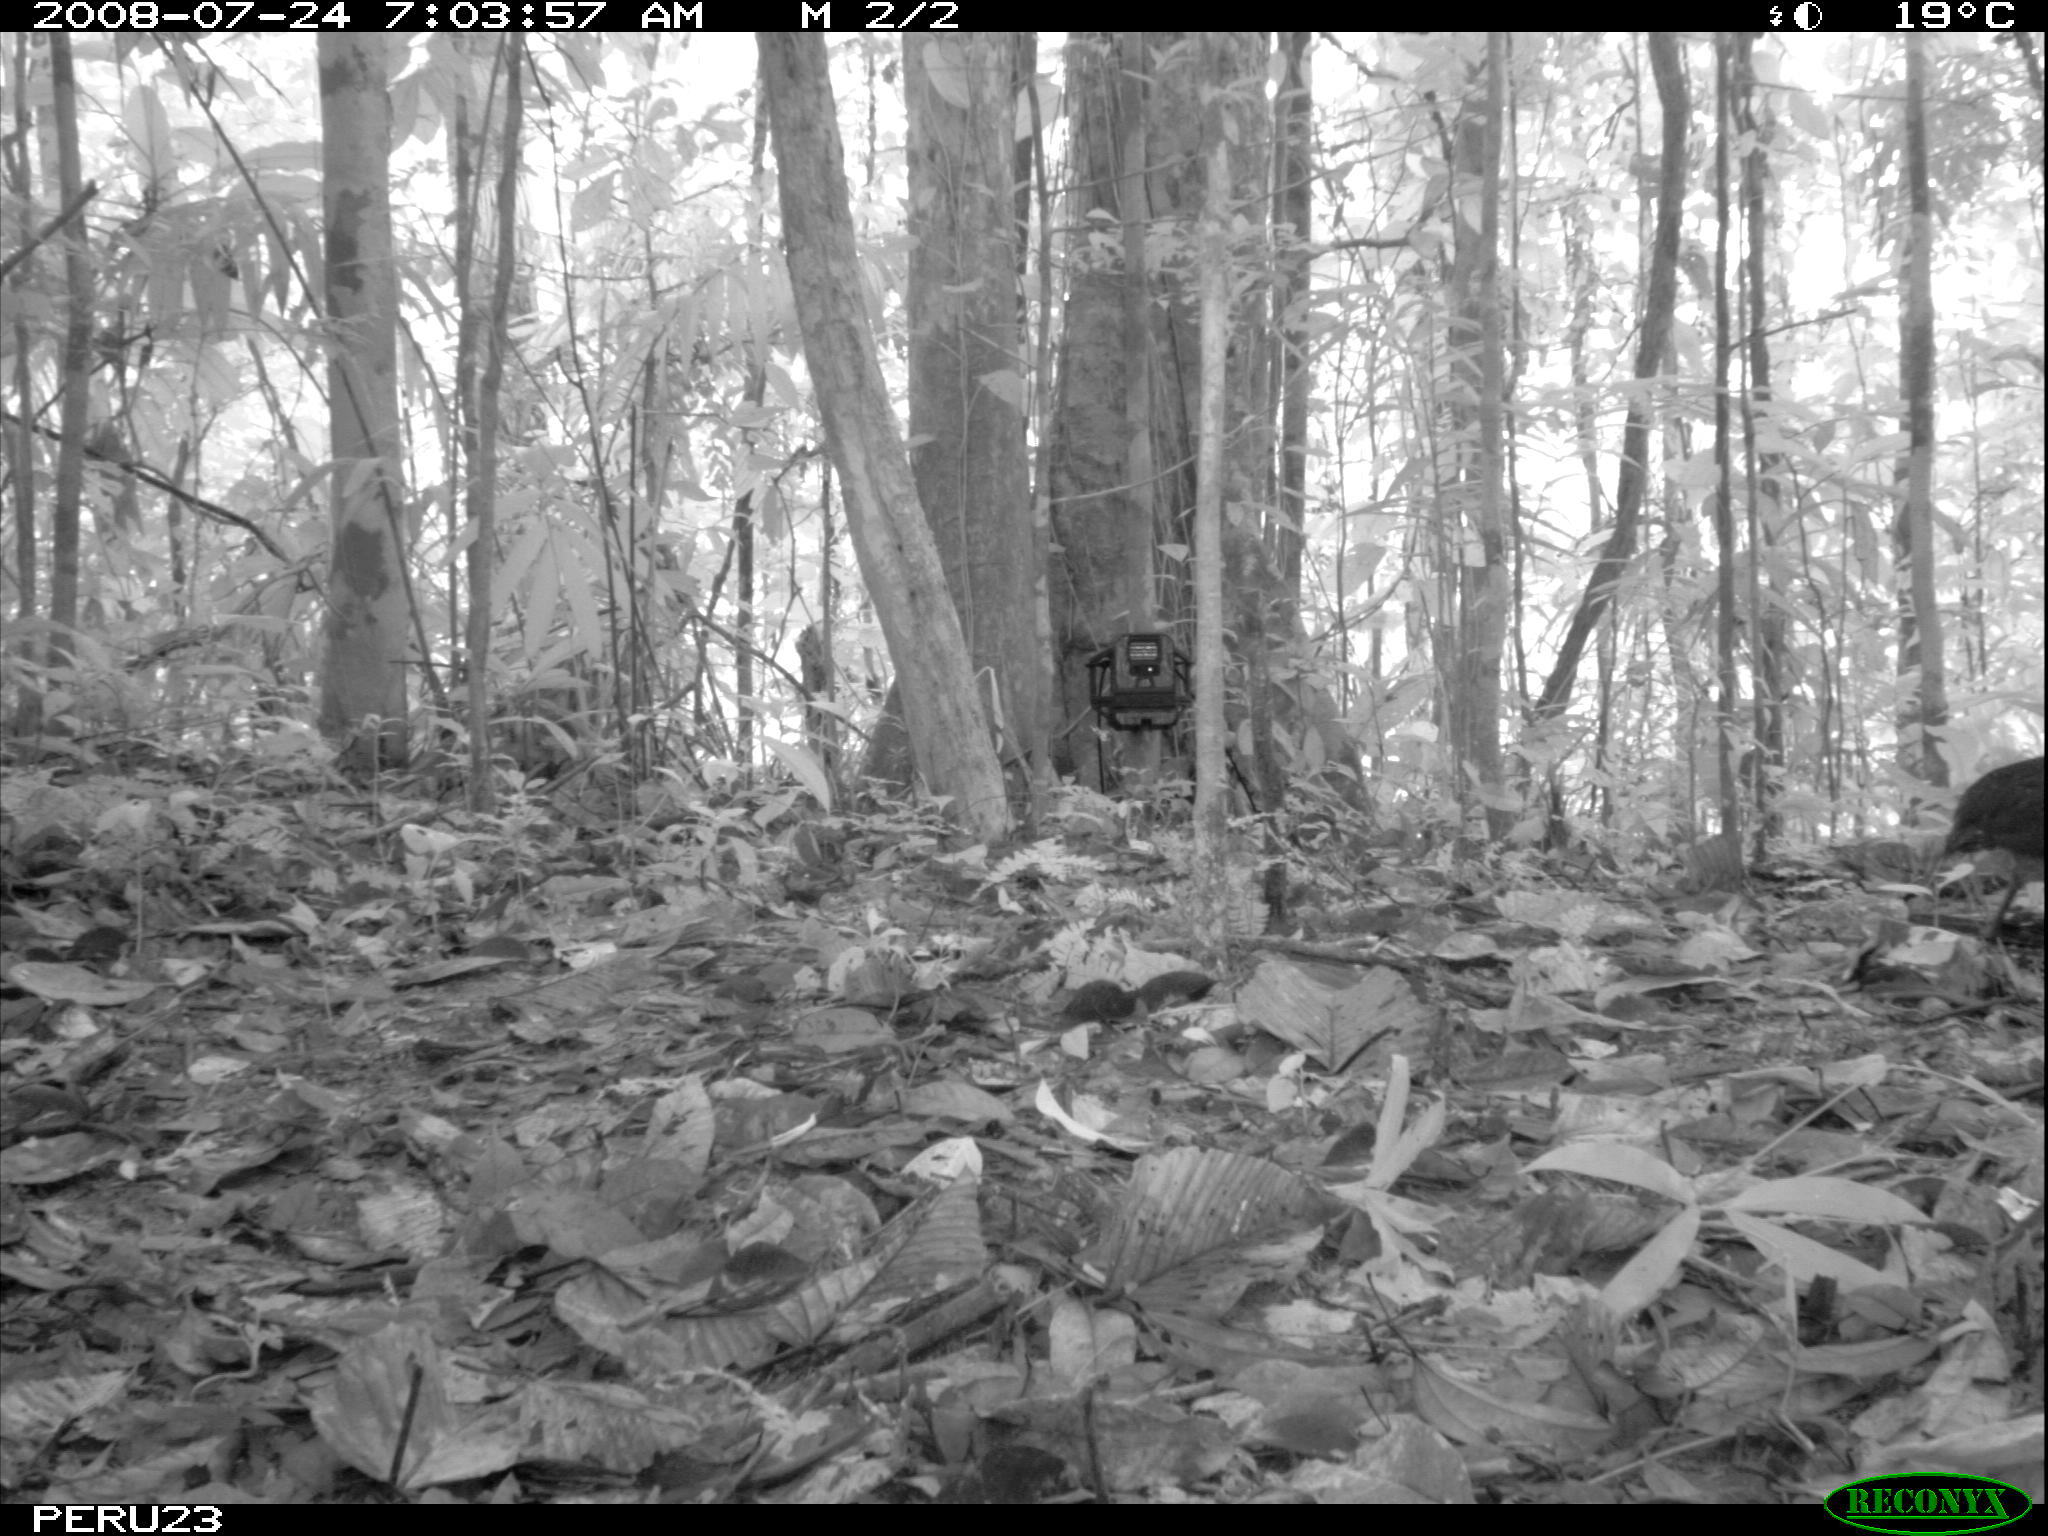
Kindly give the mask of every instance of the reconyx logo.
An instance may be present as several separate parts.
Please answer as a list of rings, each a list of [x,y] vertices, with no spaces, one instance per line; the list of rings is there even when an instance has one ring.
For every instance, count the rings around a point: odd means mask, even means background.
[[[1992,1530],[2022,1518],[2032,1506],[2028,1494],[2007,1484],[1963,1474],[1926,1472],[1871,1477],[1844,1485],[1826,1496],[1825,1508],[1843,1523],[1871,1532],[1911,1532],[1918,1536],[1957,1536],[1961,1533]]]

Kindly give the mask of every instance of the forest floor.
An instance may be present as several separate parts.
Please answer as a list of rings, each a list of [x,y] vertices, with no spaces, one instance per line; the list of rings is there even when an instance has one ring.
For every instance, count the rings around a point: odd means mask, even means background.
[[[1221,961],[1193,955],[1179,908],[1187,839],[1098,797],[1068,791],[1030,842],[971,848],[913,809],[824,816],[788,789],[668,806],[526,796],[491,818],[282,766],[221,771],[165,762],[90,773],[9,772],[1,805],[0,1489],[29,1503],[1812,1502],[1853,1478],[1922,1470],[2043,1492],[2041,931],[2022,902],[2004,948],[1943,927],[1881,849],[1788,851],[1768,868],[1625,869],[1606,859],[1456,850],[1350,831],[1242,861],[1238,941]]]

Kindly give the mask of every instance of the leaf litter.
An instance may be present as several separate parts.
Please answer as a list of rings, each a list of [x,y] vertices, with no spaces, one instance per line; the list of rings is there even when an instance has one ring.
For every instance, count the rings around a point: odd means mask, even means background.
[[[1033,843],[965,848],[917,808],[806,818],[788,798],[599,833],[532,800],[489,822],[324,785],[58,786],[15,774],[5,864],[0,1271],[7,1281],[0,1485],[34,1502],[815,1503],[1031,1502],[1572,1503],[1805,1501],[1860,1473],[1933,1465],[2042,1489],[2040,978],[2031,1021],[1975,999],[2001,977],[1977,940],[1907,922],[1897,895],[1755,886],[1555,865],[1521,854],[1460,866],[1346,840],[1289,864],[1284,917],[1242,879],[1243,933],[1207,976],[1174,914],[1185,848],[1125,840],[1107,803],[1071,790]]]

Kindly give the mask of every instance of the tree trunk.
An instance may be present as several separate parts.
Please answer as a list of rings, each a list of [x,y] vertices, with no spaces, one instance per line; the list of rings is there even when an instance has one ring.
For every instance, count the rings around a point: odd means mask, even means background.
[[[843,159],[821,35],[763,32],[759,37],[780,185],[780,199],[793,295],[826,436],[842,480],[857,557],[898,674],[914,756],[933,793],[949,797],[961,824],[978,836],[998,836],[1009,824],[1004,786],[984,715],[976,702],[968,650],[889,404],[862,300]]]
[[[361,776],[406,760],[409,600],[396,375],[396,290],[389,201],[390,105],[387,42],[376,34],[322,34],[319,41],[332,474],[330,497],[332,545],[320,724],[338,748],[342,771]]]
[[[65,229],[64,242],[67,310],[57,462],[52,522],[49,667],[60,678],[68,677],[76,652],[80,567],[80,507],[83,491],[96,285],[87,227],[81,218]],[[81,175],[73,59],[69,36],[51,34],[52,89],[60,194],[68,207],[80,189]],[[70,734],[59,721],[50,720],[45,729]]]
[[[1031,519],[1024,425],[1025,377],[1018,323],[1015,210],[1011,192],[1016,34],[992,32],[946,37],[905,35],[904,57],[911,248],[908,289],[911,465],[972,660],[978,689],[992,683],[1000,750],[1005,762],[1018,762],[1040,731],[1046,668],[1036,626],[1037,557]]]
[[[1898,474],[1900,498],[1895,525],[1896,567],[1900,577],[1898,671],[1902,679],[1898,725],[1900,766],[1908,776],[1945,786],[1948,776],[1937,730],[1948,721],[1944,643],[1934,565],[1932,497],[1934,344],[1930,260],[1934,232],[1928,182],[1924,51],[1916,35],[1905,37],[1907,67],[1905,180],[1910,209],[1903,257],[1901,319],[1901,380],[1908,447]]]
[[[1690,104],[1675,33],[1650,33],[1647,41],[1663,122],[1659,203],[1634,375],[1639,381],[1654,378],[1661,368],[1673,326]],[[1638,394],[1630,396],[1614,505],[1614,524],[1585,587],[1536,706],[1537,721],[1545,722],[1563,715],[1587,641],[1612,604],[1617,587],[1632,563],[1646,490],[1650,410]]]

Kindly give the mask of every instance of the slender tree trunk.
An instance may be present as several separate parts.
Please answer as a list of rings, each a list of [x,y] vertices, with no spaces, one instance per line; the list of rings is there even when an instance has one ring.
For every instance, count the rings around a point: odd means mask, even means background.
[[[1934,362],[1931,250],[1933,239],[1925,113],[1925,56],[1918,35],[1905,36],[1907,74],[1905,179],[1910,211],[1902,253],[1901,366],[1908,448],[1899,472],[1900,500],[1895,524],[1896,566],[1901,578],[1898,670],[1902,680],[1898,726],[1900,766],[1907,775],[1943,786],[1949,781],[1939,731],[1948,721],[1945,651],[1934,565],[1932,482],[1934,446],[1933,382]]]
[[[406,760],[409,595],[396,376],[396,297],[389,196],[390,109],[388,43],[375,33],[322,34],[318,41],[321,93],[332,476],[330,499],[333,538],[321,708],[321,730],[338,745],[342,770],[360,776]]]
[[[1663,123],[1658,211],[1635,372],[1639,381],[1653,378],[1661,369],[1674,318],[1690,100],[1675,33],[1650,33],[1647,40]],[[1536,706],[1538,720],[1554,719],[1566,709],[1585,645],[1612,605],[1616,590],[1635,557],[1638,526],[1647,488],[1650,410],[1638,397],[1632,397],[1626,420],[1614,507],[1614,524],[1585,587]]]
[[[954,814],[976,835],[997,836],[1008,826],[1007,798],[985,718],[975,697],[966,643],[917,494],[903,442],[891,412],[860,290],[848,193],[822,35],[762,32],[759,36],[778,168],[781,206],[793,295],[826,435],[842,478],[857,555],[897,670],[914,757],[933,792],[951,798]]]
[[[76,655],[76,630],[79,614],[79,547],[95,304],[95,276],[86,224],[82,219],[69,224],[63,234],[67,309],[57,463],[52,517],[49,667],[61,675],[67,673]],[[66,34],[51,33],[52,111],[58,150],[59,193],[68,207],[82,180],[76,110],[77,101],[71,42]]]

